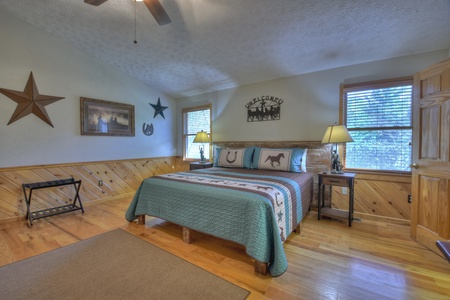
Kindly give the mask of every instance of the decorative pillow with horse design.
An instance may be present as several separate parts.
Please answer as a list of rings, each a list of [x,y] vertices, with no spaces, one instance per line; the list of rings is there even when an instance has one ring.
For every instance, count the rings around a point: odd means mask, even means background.
[[[253,157],[252,168],[257,169],[273,170],[282,171],[295,172],[299,173],[302,172],[306,172],[306,157],[307,149],[296,148],[288,149],[280,149],[264,148],[256,147]]]
[[[241,168],[250,168],[251,166],[252,159],[254,147],[249,147],[247,148],[234,149],[226,148],[216,148],[216,151],[214,159],[214,166],[222,167]]]

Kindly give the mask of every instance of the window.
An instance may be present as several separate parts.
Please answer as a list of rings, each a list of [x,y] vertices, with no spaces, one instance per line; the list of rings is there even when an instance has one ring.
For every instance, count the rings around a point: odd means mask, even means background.
[[[411,162],[412,122],[412,98],[413,82],[412,78],[403,78],[377,82],[349,85],[342,86],[342,105],[343,121],[355,142],[346,144],[344,153],[346,169],[364,169],[390,171],[409,171]]]
[[[211,131],[211,105],[207,105],[196,107],[183,109],[182,113],[183,117],[183,156],[185,160],[195,160],[200,159],[200,152],[199,147],[204,146],[204,155],[206,160],[210,160],[209,159],[211,155],[210,150],[210,144],[194,144],[193,141],[197,133],[202,130],[208,133],[211,139],[212,134]]]

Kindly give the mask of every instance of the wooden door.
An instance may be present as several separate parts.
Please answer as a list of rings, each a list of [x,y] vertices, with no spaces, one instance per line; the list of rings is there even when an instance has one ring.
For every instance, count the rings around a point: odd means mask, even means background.
[[[411,237],[433,251],[441,255],[435,244],[437,240],[450,240],[450,234],[450,110],[450,58],[415,74],[414,81],[413,126],[413,157],[412,182]]]

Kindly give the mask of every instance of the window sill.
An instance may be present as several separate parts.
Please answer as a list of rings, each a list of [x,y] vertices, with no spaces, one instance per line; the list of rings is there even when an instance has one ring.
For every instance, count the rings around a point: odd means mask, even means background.
[[[359,174],[378,175],[390,175],[401,176],[410,177],[412,173],[410,172],[412,171],[396,171],[378,170],[358,169],[344,169],[345,172],[349,172]]]

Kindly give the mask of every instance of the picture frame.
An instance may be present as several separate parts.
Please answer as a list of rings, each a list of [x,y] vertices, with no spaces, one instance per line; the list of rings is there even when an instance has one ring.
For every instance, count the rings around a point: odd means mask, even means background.
[[[80,97],[80,113],[81,135],[100,136],[135,136],[135,109],[134,105],[102,100],[83,97]]]

